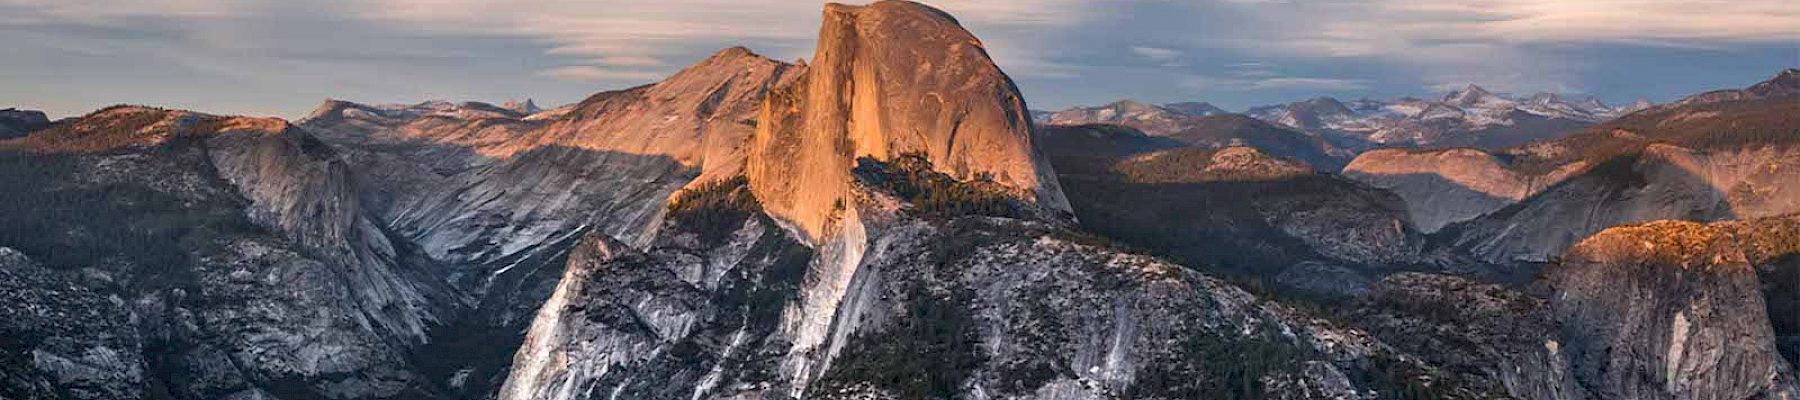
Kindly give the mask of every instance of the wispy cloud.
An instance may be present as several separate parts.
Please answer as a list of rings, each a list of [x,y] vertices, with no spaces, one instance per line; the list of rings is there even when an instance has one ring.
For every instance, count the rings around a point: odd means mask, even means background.
[[[594,66],[565,66],[542,71],[538,75],[558,79],[576,81],[594,81],[627,80],[652,81],[662,78],[663,74],[657,72],[608,69]]]

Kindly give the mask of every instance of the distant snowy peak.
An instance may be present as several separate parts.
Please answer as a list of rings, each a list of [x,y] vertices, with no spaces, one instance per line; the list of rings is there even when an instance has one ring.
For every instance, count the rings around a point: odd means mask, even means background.
[[[1618,115],[1618,111],[1590,96],[1575,96],[1552,93],[1540,93],[1524,98],[1510,97],[1472,84],[1434,99],[1402,98],[1391,100],[1361,99],[1344,102],[1328,97],[1316,98],[1284,105],[1253,107],[1247,114],[1265,121],[1324,135],[1352,147],[1477,145],[1482,146],[1510,145],[1531,138],[1556,135],[1570,129],[1603,121]]]
[[[1179,102],[1165,104],[1161,107],[1192,116],[1208,116],[1229,114],[1229,112],[1214,105],[1206,102]]]
[[[1519,110],[1546,117],[1578,120],[1590,122],[1598,122],[1615,116],[1618,112],[1592,96],[1583,96],[1572,98],[1553,93],[1539,93],[1522,102],[1518,107]]]
[[[1154,105],[1134,100],[1122,100],[1096,107],[1076,107],[1053,113],[1044,118],[1043,122],[1054,125],[1077,125],[1098,123],[1128,125],[1155,134],[1168,134],[1180,129],[1181,121],[1195,116],[1172,107]]]
[[[1515,105],[1515,101],[1495,94],[1473,84],[1469,84],[1465,88],[1452,92],[1445,96],[1443,102],[1461,108],[1473,108],[1492,109],[1509,108]]]
[[[414,104],[365,104],[339,100],[328,99],[311,113],[305,120],[312,120],[326,118],[342,118],[366,120],[410,120],[429,117],[456,119],[460,120],[503,119],[521,119],[535,113],[544,112],[528,100],[523,104],[509,101],[504,107],[481,102],[453,102],[438,100],[432,100]],[[532,110],[529,114],[523,110]]]
[[[1290,104],[1281,114],[1275,118],[1275,122],[1293,127],[1305,129],[1338,128],[1357,120],[1359,115],[1343,103],[1333,98],[1327,97],[1320,97]]]
[[[1639,111],[1655,107],[1657,105],[1645,98],[1640,98],[1632,103],[1616,110],[1616,113],[1620,115],[1628,114]]]

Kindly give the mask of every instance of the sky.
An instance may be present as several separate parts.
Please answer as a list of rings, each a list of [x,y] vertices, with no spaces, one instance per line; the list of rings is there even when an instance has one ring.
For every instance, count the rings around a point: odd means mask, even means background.
[[[947,10],[984,41],[997,63],[1018,83],[1032,108],[1050,110],[1130,98],[1154,102],[1207,101],[1232,110],[1322,96],[1347,99],[1433,96],[1473,82],[1496,92],[1590,94],[1617,105],[1641,98],[1664,102],[1705,90],[1748,86],[1800,63],[1800,0],[927,0],[928,4]],[[811,57],[822,2],[805,0],[0,0],[0,107],[41,109],[56,117],[76,116],[112,104],[143,104],[216,113],[301,118],[326,98],[371,103],[414,103],[427,100],[499,102],[530,97],[546,107],[573,102],[597,92],[651,83],[724,47],[740,45],[782,61]]]

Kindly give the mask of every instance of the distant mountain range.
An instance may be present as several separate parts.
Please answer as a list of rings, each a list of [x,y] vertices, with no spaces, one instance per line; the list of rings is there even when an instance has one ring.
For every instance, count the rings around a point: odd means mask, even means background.
[[[1472,84],[1433,100],[1408,97],[1389,100],[1361,99],[1346,102],[1330,97],[1321,97],[1284,104],[1253,107],[1242,113],[1257,119],[1324,139],[1339,151],[1355,152],[1378,147],[1438,147],[1467,146],[1485,148],[1500,148],[1563,135],[1586,126],[1654,106],[1645,99],[1623,107],[1610,106],[1591,96],[1572,96],[1545,92],[1523,97],[1514,97],[1495,93]],[[1231,113],[1205,102],[1188,102],[1153,105],[1137,101],[1123,100],[1099,107],[1077,107],[1057,112],[1037,114],[1041,123],[1061,125],[1104,123],[1131,126],[1152,134],[1163,134],[1181,129],[1183,119]]]

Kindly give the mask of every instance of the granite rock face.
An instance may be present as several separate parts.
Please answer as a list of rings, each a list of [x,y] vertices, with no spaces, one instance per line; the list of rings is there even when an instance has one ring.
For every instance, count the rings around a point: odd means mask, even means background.
[[[143,342],[130,322],[127,306],[104,290],[97,290],[75,274],[47,269],[15,249],[0,247],[0,299],[6,306],[0,308],[0,335],[8,339],[0,344],[0,397],[11,399],[147,399],[144,388],[150,374],[143,350]]]
[[[1032,124],[1026,106],[1015,85],[990,59],[982,43],[944,12],[906,1],[882,1],[866,6],[826,5],[816,53],[802,78],[773,92],[765,103],[750,150],[747,174],[762,203],[776,218],[796,227],[812,240],[820,240],[834,232],[849,191],[850,171],[858,157],[889,160],[904,154],[921,153],[943,172],[961,180],[986,179],[1012,189],[1018,198],[1037,204],[1048,214],[1067,214],[1068,206],[1051,168],[1032,146]]]
[[[1411,273],[1392,275],[1341,315],[1354,326],[1403,351],[1417,352],[1472,386],[1497,389],[1521,399],[1557,399],[1792,398],[1800,390],[1782,342],[1794,332],[1791,316],[1793,289],[1763,278],[1792,278],[1781,273],[1800,249],[1800,231],[1792,217],[1701,224],[1681,221],[1661,221],[1610,228],[1580,242],[1545,270],[1537,284],[1518,289],[1451,276]]]
[[[1572,247],[1560,266],[1547,272],[1555,292],[1551,307],[1565,337],[1563,347],[1576,367],[1575,378],[1601,398],[1642,399],[1723,398],[1791,398],[1800,394],[1791,366],[1778,354],[1755,270],[1736,241],[1722,229],[1689,222],[1663,221],[1608,229]]]
[[[1522,399],[1594,399],[1575,378],[1571,361],[1564,351],[1563,338],[1558,336],[1558,324],[1549,311],[1549,301],[1506,287],[1454,276],[1420,273],[1399,273],[1382,280],[1342,314],[1345,321],[1400,349],[1421,355],[1428,362],[1454,372],[1459,379],[1469,384]]]
[[[381,232],[358,206],[344,162],[306,133],[279,120],[223,117],[139,107],[112,107],[14,141],[1,142],[9,203],[32,206],[4,213],[5,241],[43,264],[41,271],[21,267],[16,277],[66,277],[71,293],[90,291],[105,302],[87,305],[58,301],[9,303],[7,307],[28,307],[26,317],[54,318],[55,313],[111,313],[107,321],[89,321],[95,330],[65,338],[111,337],[107,343],[74,342],[38,348],[37,369],[58,379],[115,379],[99,398],[214,398],[260,396],[355,398],[429,394],[435,390],[414,371],[408,350],[426,342],[425,328],[459,305],[438,279]],[[59,326],[73,321],[27,320],[24,326]],[[101,355],[118,365],[98,366]],[[75,346],[96,346],[71,354]]]
[[[1247,396],[1266,394],[1291,398],[1373,398],[1443,376],[1436,370],[1361,334],[1257,297],[1228,284],[1172,264],[1087,243],[1080,237],[1041,223],[972,215],[934,223],[908,216],[912,206],[861,186],[856,204],[869,235],[864,254],[851,267],[820,344],[795,353],[792,346],[805,340],[809,293],[816,293],[840,260],[828,249],[810,250],[758,212],[734,212],[716,241],[707,241],[676,217],[649,251],[639,251],[602,237],[588,238],[572,258],[569,275],[539,315],[501,399],[676,398],[950,398],[957,397],[1090,399],[1124,397],[1192,398],[1227,390]],[[1476,391],[1439,382],[1441,392],[1471,399]],[[1376,367],[1394,374],[1377,379]]]
[[[436,379],[465,378],[464,394],[480,398],[499,386],[513,345],[560,280],[569,250],[590,231],[640,245],[653,236],[670,196],[686,187],[741,175],[748,141],[764,97],[772,87],[790,81],[803,69],[759,56],[741,47],[723,50],[657,84],[597,94],[577,104],[527,115],[515,110],[476,103],[431,102],[410,106],[373,106],[330,101],[301,122],[353,162],[369,166],[356,170],[358,180],[367,181],[362,196],[383,220],[383,226],[413,245],[444,271],[446,280],[471,298],[476,308],[437,338],[435,351],[482,356],[459,358]]]

